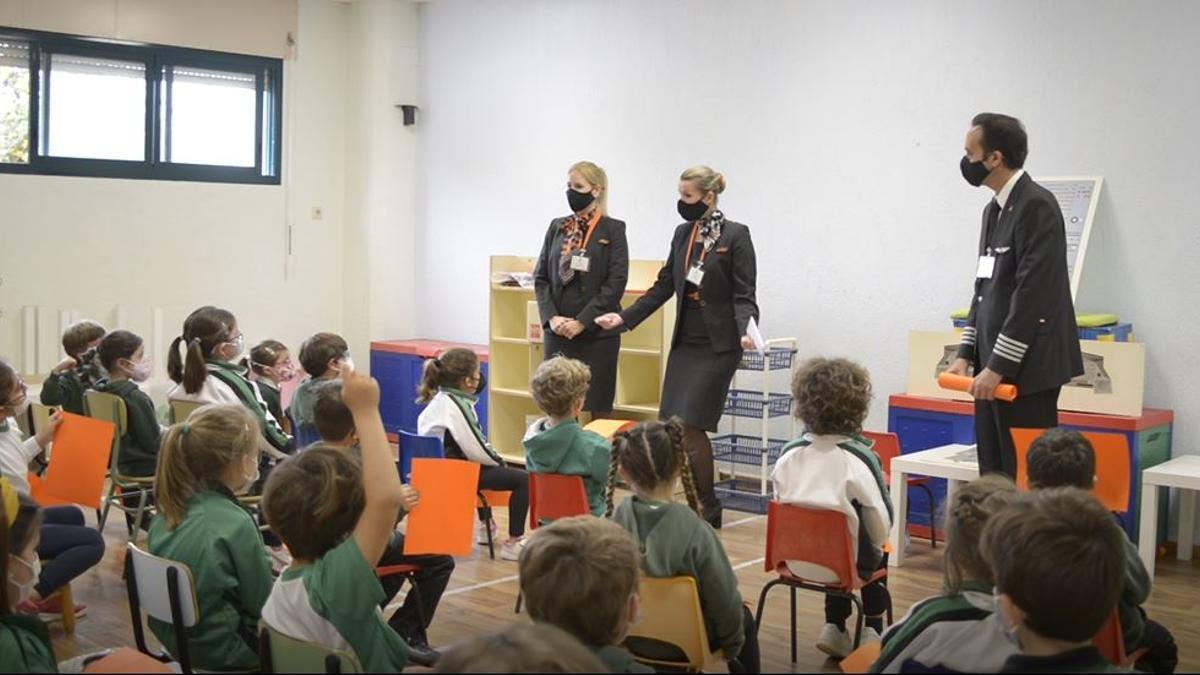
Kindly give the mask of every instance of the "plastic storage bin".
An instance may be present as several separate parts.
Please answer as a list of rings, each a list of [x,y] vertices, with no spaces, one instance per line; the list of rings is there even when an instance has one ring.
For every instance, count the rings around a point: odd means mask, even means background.
[[[789,415],[791,410],[792,398],[789,394],[771,393],[767,396],[758,391],[734,389],[729,392],[724,409],[724,414],[740,417],[761,418],[766,410],[771,418]]]

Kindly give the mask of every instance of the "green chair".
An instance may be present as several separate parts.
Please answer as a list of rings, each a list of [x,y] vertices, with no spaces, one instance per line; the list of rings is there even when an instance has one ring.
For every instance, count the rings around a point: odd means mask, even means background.
[[[334,649],[318,644],[289,637],[272,628],[264,621],[260,621],[260,646],[261,672],[266,673],[362,673],[363,669],[355,655],[346,651]]]
[[[138,477],[122,475],[119,470],[119,456],[122,440],[128,431],[127,409],[124,400],[113,394],[94,391],[86,391],[84,401],[85,412],[89,417],[113,423],[116,427],[111,450],[109,469],[110,486],[99,519],[98,530],[103,531],[110,507],[115,507],[125,513],[133,515],[132,525],[127,525],[131,542],[136,544],[143,516],[148,510],[147,503],[153,491],[154,476]],[[137,496],[137,507],[127,506],[124,498]]]
[[[170,418],[170,423],[175,424],[184,421],[197,409],[204,406],[206,404],[198,402],[181,400],[169,400]]]

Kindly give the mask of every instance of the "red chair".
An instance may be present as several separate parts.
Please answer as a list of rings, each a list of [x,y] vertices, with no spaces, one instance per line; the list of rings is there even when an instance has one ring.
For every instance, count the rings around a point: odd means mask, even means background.
[[[869,580],[862,580],[856,572],[856,557],[845,514],[835,511],[805,508],[772,501],[768,504],[765,571],[778,573],[778,577],[763,586],[756,612],[756,625],[761,626],[766,597],[770,589],[782,583],[791,589],[791,651],[792,663],[796,662],[797,649],[796,626],[796,589],[803,589],[850,599],[858,612],[853,647],[859,647],[865,617],[862,602],[854,592],[865,586],[887,580],[887,569],[876,570]],[[797,575],[788,567],[787,562],[804,563],[814,567],[814,577],[821,567],[822,579],[809,579]],[[893,609],[889,592],[886,616],[888,625],[892,625]]]
[[[564,475],[537,473],[530,473],[529,510],[530,529],[536,529],[541,524],[561,518],[592,514],[582,477],[577,475]]]
[[[885,481],[890,487],[890,472],[892,459],[900,455],[900,448],[898,436],[894,433],[874,432],[863,431],[861,435],[873,442],[872,448],[880,460],[885,476]],[[907,481],[908,488],[917,487],[924,491],[928,497],[931,546],[935,549],[937,544],[936,523],[936,500],[930,487],[931,479],[926,476],[909,477]]]
[[[391,576],[402,576],[410,585],[410,592],[415,595],[418,616],[421,626],[422,637],[428,638],[425,634],[427,621],[423,611],[419,589],[415,576],[422,569],[420,565],[411,565],[402,564],[398,565],[379,566],[374,569],[380,579]]]
[[[1093,639],[1093,644],[1107,660],[1113,664],[1123,668],[1132,668],[1134,664],[1144,656],[1147,651],[1147,648],[1139,648],[1131,654],[1126,654],[1124,635],[1121,627],[1118,609],[1114,608],[1108,619]]]
[[[592,515],[582,477],[577,475],[565,475],[538,473],[530,473],[529,508],[529,526],[532,531],[540,525],[557,519],[583,515]],[[522,595],[518,592],[514,612],[520,614],[522,603]]]

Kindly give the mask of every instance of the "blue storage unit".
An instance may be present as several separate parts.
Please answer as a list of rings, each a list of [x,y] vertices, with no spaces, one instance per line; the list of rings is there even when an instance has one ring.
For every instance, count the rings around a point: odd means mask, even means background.
[[[1123,525],[1132,541],[1136,541],[1140,500],[1140,475],[1142,470],[1166,461],[1171,455],[1173,412],[1166,410],[1146,409],[1141,417],[1134,418],[1086,413],[1060,412],[1060,424],[1065,427],[1090,432],[1123,434],[1128,440],[1131,459],[1131,483],[1129,509],[1123,517]],[[902,455],[948,444],[975,444],[973,408],[972,403],[899,395],[890,398],[888,429],[899,436]],[[927,497],[922,490],[909,491],[909,523],[925,527],[929,525]],[[945,480],[933,480],[931,487],[938,504],[938,513],[944,513]],[[1166,496],[1160,500],[1160,524],[1159,541],[1165,540]]]
[[[488,373],[487,348],[477,345],[459,344],[429,340],[373,341],[370,358],[371,374],[379,382],[381,399],[381,415],[386,431],[395,435],[402,430],[411,433],[416,433],[417,418],[425,406],[415,402],[426,358],[432,358],[445,349],[456,347],[470,348],[481,354],[481,371],[486,379]],[[487,407],[487,390],[480,395],[476,408],[484,435],[488,432]]]

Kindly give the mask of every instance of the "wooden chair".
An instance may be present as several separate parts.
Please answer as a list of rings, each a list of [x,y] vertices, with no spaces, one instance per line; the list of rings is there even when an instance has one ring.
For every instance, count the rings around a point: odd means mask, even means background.
[[[127,526],[131,542],[136,543],[149,497],[153,492],[154,476],[142,477],[126,476],[120,473],[119,458],[122,440],[128,431],[128,417],[124,400],[115,395],[96,391],[86,391],[84,401],[85,410],[89,417],[114,423],[116,430],[112,444],[109,467],[110,487],[105,498],[98,525],[99,531],[103,531],[110,508],[114,507],[126,514],[133,514],[132,524]],[[136,507],[129,507],[124,499],[135,495],[138,500]]]

